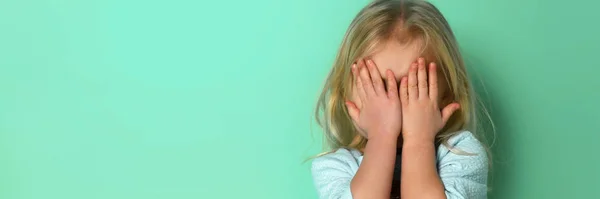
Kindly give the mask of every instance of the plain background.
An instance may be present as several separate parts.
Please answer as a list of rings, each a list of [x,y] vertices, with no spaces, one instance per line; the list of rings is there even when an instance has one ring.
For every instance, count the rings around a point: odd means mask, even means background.
[[[45,199],[262,198],[316,198],[308,163],[302,164],[303,159],[320,151],[320,132],[311,119],[314,103],[347,26],[367,0],[312,0],[292,1],[270,0],[197,1],[187,0],[155,1],[126,0],[1,0],[0,5],[0,199]],[[453,27],[472,74],[497,126],[491,198],[600,198],[600,93],[598,54],[600,50],[599,4],[595,1],[489,0],[433,1],[445,15]]]

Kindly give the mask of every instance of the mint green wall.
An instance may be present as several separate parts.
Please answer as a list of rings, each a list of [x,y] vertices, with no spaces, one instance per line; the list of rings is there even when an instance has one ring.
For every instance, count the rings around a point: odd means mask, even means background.
[[[600,198],[600,121],[600,82],[598,76],[600,64],[596,60],[600,51],[600,13],[596,10],[600,3],[593,1],[543,1],[539,0],[525,1],[510,0],[498,1],[447,1],[437,0],[436,4],[449,20],[463,49],[468,64],[484,83],[488,93],[486,98],[497,126],[497,144],[495,148],[493,191],[494,198]]]
[[[92,198],[104,199],[201,198],[316,198],[307,164],[300,162],[320,149],[319,130],[313,126],[315,134],[311,139],[311,117],[314,100],[345,30],[353,16],[367,1],[330,0],[276,1],[148,1],[2,0],[0,4],[0,199],[69,199]],[[598,65],[593,60],[600,51],[596,18],[600,18],[595,9],[599,4],[576,1],[435,1],[448,18],[461,43],[470,67],[486,85],[488,93],[486,99],[498,127],[493,198],[591,198],[600,196],[600,163],[597,155],[600,132],[598,82],[593,75]]]

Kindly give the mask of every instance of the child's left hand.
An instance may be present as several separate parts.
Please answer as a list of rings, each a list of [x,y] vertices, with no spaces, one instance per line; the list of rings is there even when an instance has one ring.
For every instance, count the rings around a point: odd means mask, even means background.
[[[452,103],[448,105],[441,111],[438,106],[438,90],[436,64],[432,62],[429,65],[429,73],[427,74],[424,58],[419,58],[418,63],[414,63],[409,67],[408,77],[403,77],[401,81],[400,90],[400,98],[402,106],[402,113],[403,117],[402,132],[404,142],[410,141],[425,142],[433,142],[438,132],[443,128],[450,117],[454,112],[460,108],[459,103]]]

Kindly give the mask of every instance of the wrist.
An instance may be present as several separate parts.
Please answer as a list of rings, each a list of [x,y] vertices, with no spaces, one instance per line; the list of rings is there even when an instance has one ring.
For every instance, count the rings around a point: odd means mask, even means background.
[[[397,136],[385,135],[380,135],[376,136],[370,137],[368,139],[368,143],[373,143],[378,146],[391,146],[396,147],[398,143],[398,138]]]
[[[368,140],[397,140],[399,136],[399,133],[391,133],[384,131],[372,131],[375,133],[368,133]]]
[[[403,146],[415,147],[428,146],[433,145],[435,141],[435,138],[416,137],[404,137],[403,141],[402,139]]]

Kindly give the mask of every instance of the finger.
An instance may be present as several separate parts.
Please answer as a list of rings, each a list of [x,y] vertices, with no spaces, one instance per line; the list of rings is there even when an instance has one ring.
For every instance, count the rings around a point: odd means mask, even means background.
[[[402,103],[403,107],[404,106],[408,105],[409,98],[408,95],[408,78],[406,77],[402,77],[400,84],[400,99]]]
[[[454,112],[460,108],[460,104],[456,103],[452,103],[448,105],[442,110],[442,115],[443,125],[444,127],[448,120]]]
[[[429,94],[428,89],[427,74],[425,65],[425,61],[423,58],[419,58],[418,61],[418,70],[417,74],[418,82],[418,88],[419,98],[423,99],[427,99]]]
[[[360,60],[362,61],[359,61],[359,69],[360,79],[362,83],[362,85],[367,97],[371,95],[376,95],[376,94],[374,90],[369,72],[364,62],[364,60]]]
[[[366,62],[370,76],[372,80],[372,85],[373,83],[374,90],[378,95],[383,94],[385,94],[385,91],[382,79],[378,70],[378,69],[375,64],[372,60],[367,60]]]
[[[353,74],[355,87],[361,102],[364,102],[366,98],[366,94],[362,85],[362,81],[361,83],[360,78],[358,71],[358,67],[356,63],[352,65],[352,72]]]
[[[438,86],[437,71],[437,67],[435,63],[433,62],[431,62],[429,66],[429,79],[428,77],[429,83],[429,94],[430,98],[434,100],[435,104],[439,103],[438,102]]]
[[[417,75],[417,64],[415,63],[413,63],[410,67],[408,74],[408,96],[410,100],[418,99],[418,94]]]
[[[346,101],[345,104],[347,108],[348,112],[350,116],[353,121],[358,122],[360,110],[359,109],[356,105],[356,104],[350,101]]]
[[[387,80],[387,90],[388,98],[391,99],[397,99],[398,97],[398,90],[397,85],[394,74],[391,70],[388,69],[386,72]]]

